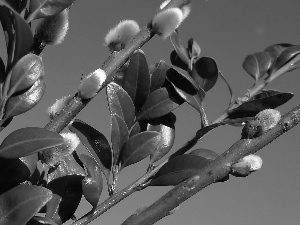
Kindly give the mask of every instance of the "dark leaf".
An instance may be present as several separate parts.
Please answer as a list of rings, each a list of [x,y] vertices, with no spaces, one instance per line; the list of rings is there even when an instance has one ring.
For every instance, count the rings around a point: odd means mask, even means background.
[[[0,19],[2,23],[3,30],[7,33],[6,39],[7,51],[8,56],[7,59],[7,63],[6,74],[14,66],[17,61],[29,52],[32,46],[33,42],[33,35],[29,25],[27,23],[19,14],[9,9],[5,6],[0,6]]]
[[[0,206],[1,204],[0,217],[1,225],[23,225],[33,217],[52,197],[51,191],[45,188],[37,186],[21,184],[12,189],[11,189],[0,196]]]
[[[285,65],[300,53],[300,46],[296,45],[298,46],[292,46],[285,49],[278,57],[274,63],[274,65],[270,72],[271,74],[275,72]]]
[[[111,140],[113,152],[113,165],[117,165],[119,161],[119,158],[122,147],[124,143],[128,141],[129,137],[129,132],[125,122],[124,121],[121,117],[116,114],[112,114],[111,117]]]
[[[171,43],[172,43],[175,50],[175,51],[172,52],[170,56],[171,62],[172,64],[181,68],[185,70],[187,70],[189,66],[190,60],[189,58],[187,49],[183,46],[181,42],[177,31],[174,31],[170,37]]]
[[[165,62],[166,61],[161,60],[160,62],[155,64],[155,67],[153,72],[151,76],[151,83],[150,92],[152,92],[156,90],[157,89],[161,88],[161,87],[164,83],[166,75],[166,71],[167,71],[169,67]]]
[[[179,56],[178,55],[175,50],[173,50],[170,55],[170,60],[172,64],[173,65],[183,69],[184,70],[188,70],[188,64],[181,60]]]
[[[227,113],[229,114],[228,118],[232,119],[246,117],[252,117],[256,115],[259,112],[265,109],[269,109],[269,108],[273,109],[285,103],[290,100],[293,96],[293,94],[291,93],[281,93],[276,91],[275,94],[273,90],[269,90],[271,91],[264,91],[251,99],[248,101],[242,104],[238,107]]]
[[[175,122],[176,118],[174,114],[170,113],[160,118],[155,120],[148,124],[148,131],[156,131],[160,133],[161,137],[158,143],[157,144],[156,149],[150,156],[150,164],[152,164],[160,159],[168,153],[171,149],[174,143],[175,139]]]
[[[102,180],[102,174],[100,169],[96,161],[91,157],[87,155],[81,154],[80,157],[80,159],[83,163],[87,171],[87,177],[91,178],[96,182],[99,187],[102,186],[103,181]]]
[[[43,128],[33,127],[29,127],[25,128],[22,128],[15,131],[8,135],[3,141],[0,146],[0,157],[6,158],[15,159],[29,155],[39,151],[50,149],[57,146],[61,145],[63,142],[63,138],[58,133],[47,130]]]
[[[55,15],[59,13],[65,9],[71,6],[76,0],[31,0],[30,3],[29,9],[29,13],[28,20],[31,21],[34,19],[42,18],[51,16]]]
[[[5,65],[1,57],[0,58],[0,83],[3,83],[6,78],[5,71]]]
[[[135,119],[135,108],[131,99],[127,92],[120,86],[112,81],[107,87],[107,95],[108,99],[109,107],[111,114],[116,114],[120,116],[123,119],[127,125],[128,129],[131,129],[134,123]]]
[[[134,125],[130,131],[129,135],[129,139],[130,138],[135,135],[139,133],[147,130],[148,121],[146,120],[139,120],[141,121],[137,121]]]
[[[278,44],[275,44],[268,47],[263,51],[270,53],[272,55],[273,59],[277,59],[280,54],[286,49],[289,47],[295,46],[294,45],[286,43],[282,43]]]
[[[27,180],[33,173],[36,167],[36,164],[38,160],[37,152],[33,154],[19,159],[10,159],[0,158],[0,194],[7,190],[7,189],[15,186]]]
[[[184,154],[173,158],[168,161],[155,175],[150,183],[150,186],[161,186],[176,185],[180,183],[190,177],[197,174],[202,169],[212,161],[212,160],[207,159],[200,156],[192,155],[188,154]]]
[[[76,119],[69,128],[72,132],[76,133],[79,138],[88,151],[95,160],[107,179],[109,178],[112,160],[112,154],[111,149],[109,143],[104,135],[89,125],[81,121]]]
[[[193,95],[197,94],[197,90],[199,90],[199,88],[197,84],[187,72],[178,67],[174,66],[172,66],[167,72],[167,79],[172,83],[178,88],[191,95]]]
[[[192,76],[198,85],[206,92],[210,90],[216,83],[218,78],[218,75],[219,71],[216,62],[213,58],[209,57],[201,57],[195,62],[192,73]]]
[[[29,89],[21,92],[16,93],[9,98],[5,106],[5,113],[4,118],[6,119],[10,117],[19,115],[28,111],[34,107],[41,99],[42,98],[46,88],[44,79],[42,77],[36,81],[35,82]]]
[[[243,67],[247,73],[251,76],[257,81],[265,74],[267,73],[270,68],[271,68],[273,63],[273,59],[269,52],[259,52],[247,56],[244,61],[243,63]]]
[[[150,155],[155,149],[161,137],[160,133],[155,131],[145,131],[134,136],[127,141],[124,145],[121,151],[121,158],[120,156],[121,164],[121,169],[125,167],[140,161]]]
[[[151,82],[150,79],[150,75],[146,58],[142,50],[138,49],[133,54],[130,60],[129,65],[127,69],[125,77],[123,81],[123,86],[124,90],[128,93],[134,103],[135,106],[137,110],[143,105],[147,98],[149,94]]]
[[[208,149],[200,148],[201,149],[196,149],[190,152],[189,154],[203,157],[203,158],[211,160],[215,160],[218,156],[219,158],[219,154],[213,151]]]
[[[28,225],[57,225],[57,223],[55,223],[52,219],[38,216],[34,216],[30,221],[25,224]]]
[[[44,75],[44,68],[41,57],[31,53],[29,53],[21,58],[16,64],[13,68],[11,74],[9,93],[8,96],[10,96],[14,93],[24,90],[31,87],[35,82],[37,79]]]
[[[160,117],[170,112],[179,106],[180,105],[171,100],[167,89],[165,88],[160,88],[151,93],[150,94],[147,100],[140,110],[137,114],[136,116],[138,120],[142,120],[155,118]]]

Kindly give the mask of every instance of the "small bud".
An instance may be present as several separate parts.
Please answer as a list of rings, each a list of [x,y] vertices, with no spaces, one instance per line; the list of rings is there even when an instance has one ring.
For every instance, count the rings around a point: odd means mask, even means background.
[[[83,78],[79,86],[78,92],[78,96],[83,99],[88,99],[93,97],[97,94],[100,89],[101,86],[106,79],[106,75],[105,71],[101,69],[97,69],[92,73],[89,74]]]
[[[105,45],[108,46],[109,50],[112,51],[119,51],[125,48],[126,46],[130,41],[140,30],[139,26],[136,21],[132,20],[123,20],[115,27],[110,30],[109,31],[105,37]]]
[[[253,172],[259,170],[262,166],[262,160],[259,156],[255,155],[252,154],[252,155],[245,156],[245,157],[236,163],[231,166],[231,174],[237,177],[245,177],[252,173]]]
[[[69,11],[67,8],[58,14],[42,19],[41,20],[41,21],[36,28],[36,32],[35,37],[40,41],[45,44],[50,45],[56,45],[62,43],[64,39],[66,36],[69,26],[69,21],[68,19]]]
[[[165,39],[169,37],[180,25],[184,18],[183,17],[183,13],[181,9],[177,8],[168,8],[168,9],[161,11],[154,16],[152,21],[152,25],[154,32],[155,32],[163,38]]]
[[[281,117],[281,115],[279,111],[278,110],[270,109],[266,109],[260,112],[255,116],[255,120],[256,120],[260,121],[260,125],[262,128],[263,132],[267,131],[267,130],[271,129],[276,126],[279,121]]]
[[[51,106],[48,108],[47,112],[50,118],[51,121],[57,113],[58,114],[70,101],[71,101],[73,97],[70,95],[69,96],[65,96],[60,99],[57,99],[55,103]]]

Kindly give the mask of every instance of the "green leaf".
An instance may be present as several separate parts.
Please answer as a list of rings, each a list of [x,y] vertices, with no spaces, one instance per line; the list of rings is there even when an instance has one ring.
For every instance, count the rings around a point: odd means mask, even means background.
[[[59,13],[65,9],[71,6],[76,0],[32,0],[30,1],[29,12],[29,16],[27,17],[29,21],[32,21],[34,19],[43,18],[55,15]]]
[[[134,123],[135,119],[135,108],[131,99],[127,92],[120,86],[112,81],[107,87],[107,96],[109,105],[110,113],[119,115],[125,122],[127,124],[128,130],[129,128],[130,130]]]
[[[125,167],[140,161],[148,156],[156,149],[156,145],[158,144],[161,137],[160,133],[155,131],[145,131],[134,136],[127,141],[124,145],[121,151],[121,158],[120,156],[121,164],[121,170]]]
[[[10,159],[0,158],[0,180],[5,182],[0,182],[0,194],[2,193],[9,188],[13,187],[25,181],[32,175],[35,170],[37,161],[38,161],[38,157],[37,153],[35,153],[28,156],[20,158],[21,159]]]
[[[8,93],[9,96],[16,92],[25,90],[25,89],[29,88],[34,84],[36,80],[42,76],[44,76],[44,68],[41,57],[31,53],[29,53],[21,58],[12,69],[10,82],[9,95]]]
[[[26,156],[34,153],[39,151],[43,151],[60,145],[63,143],[63,139],[58,133],[47,130],[43,128],[33,127],[28,127],[26,128],[22,128],[15,131],[8,135],[3,141],[0,146],[0,157],[14,159]]]
[[[216,83],[218,78],[218,75],[219,71],[216,62],[213,58],[209,57],[200,57],[194,64],[193,70],[192,72],[192,76],[196,82],[199,86],[201,88],[206,92],[210,90]]]
[[[169,68],[169,66],[164,62],[166,61],[161,60],[160,62],[155,64],[154,67],[155,67],[153,73],[151,75],[151,83],[150,92],[152,92],[156,90],[157,89],[161,88],[161,87],[164,83],[166,76],[166,72]]]
[[[95,160],[91,157],[87,155],[80,155],[80,158],[84,165],[88,173],[88,176],[83,179],[82,182],[82,188],[83,194],[88,202],[95,208],[100,198],[103,187],[103,183],[102,174],[100,169]]]
[[[33,43],[33,35],[30,27],[24,19],[16,12],[9,9],[5,6],[0,6],[0,18],[4,32],[7,34],[6,37],[7,52],[8,56],[7,59],[7,63],[6,74],[14,66],[17,61],[30,51]]]
[[[156,149],[150,156],[150,164],[152,164],[160,159],[168,153],[171,149],[174,143],[175,139],[175,127],[176,117],[173,113],[169,113],[162,117],[149,121],[148,127],[147,130],[150,131],[156,131],[160,133],[161,134],[161,138],[157,144]]]
[[[211,150],[202,148],[198,148],[200,149],[196,149],[190,152],[189,154],[203,157],[203,158],[211,160],[214,160],[219,157],[219,154]]]
[[[171,159],[164,165],[162,167],[156,174],[153,178],[149,185],[152,186],[161,186],[176,185],[180,183],[190,177],[197,174],[202,169],[209,164],[212,160],[207,159],[200,156],[192,155],[188,154],[184,154],[173,158]]]
[[[69,126],[70,131],[76,133],[82,143],[86,148],[91,155],[95,160],[107,179],[108,180],[110,172],[112,160],[112,154],[111,149],[109,143],[104,135],[97,130],[91,126],[77,119],[71,124],[73,125]]]
[[[143,105],[147,98],[149,94],[150,88],[150,75],[146,58],[142,50],[139,49],[135,51],[131,57],[123,82],[123,86],[124,90],[128,93],[132,100],[136,109],[138,109]]]
[[[51,191],[45,188],[37,186],[31,185],[27,185],[21,184],[12,189],[11,189],[0,196],[0,203],[1,207],[0,214],[0,219],[1,225],[23,225],[33,217],[52,197]]]
[[[271,53],[265,52],[259,52],[247,56],[244,61],[242,65],[245,71],[257,81],[264,75],[265,75],[272,66],[273,64],[273,59],[270,54]]]
[[[281,43],[279,44],[275,44],[268,47],[263,51],[270,53],[273,58],[273,59],[277,59],[280,54],[286,49],[289,47],[296,46],[288,43]]]
[[[155,118],[160,117],[170,112],[179,106],[179,104],[171,100],[168,91],[165,87],[158,89],[151,93],[150,94],[147,100],[140,110],[137,114],[136,116],[138,120],[142,120]]]
[[[273,109],[285,103],[290,100],[293,96],[293,94],[291,93],[282,93],[277,91],[271,90],[265,90],[260,93],[252,98],[248,101],[242,104],[238,107],[228,112],[228,118],[233,119],[238,118],[249,117],[253,117],[259,112],[265,109]]]
[[[178,67],[174,66],[172,66],[167,72],[167,79],[172,83],[178,88],[191,95],[195,95],[199,89],[198,85],[197,84],[187,72]]]
[[[111,117],[111,140],[113,152],[113,165],[117,165],[119,162],[119,158],[121,151],[122,147],[127,140],[128,142],[129,136],[129,132],[125,122],[124,121],[121,117],[116,114],[112,114]]]
[[[274,63],[274,65],[271,70],[270,74],[271,74],[275,72],[285,65],[300,53],[300,46],[296,45],[298,46],[292,46],[285,49],[278,57]]]
[[[36,81],[35,82],[28,90],[26,90],[16,93],[9,98],[5,106],[5,112],[4,119],[6,119],[10,117],[16,116],[26,112],[33,108],[41,99],[42,98],[45,91],[46,86],[43,77],[42,77]]]

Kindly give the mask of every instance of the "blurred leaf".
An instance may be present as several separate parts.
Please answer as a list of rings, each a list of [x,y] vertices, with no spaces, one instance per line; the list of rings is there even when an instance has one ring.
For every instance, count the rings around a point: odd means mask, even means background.
[[[12,69],[10,82],[9,95],[8,93],[9,96],[16,92],[24,90],[31,87],[35,82],[37,79],[44,75],[44,68],[41,57],[31,53],[29,53],[21,58]]]
[[[125,167],[140,161],[150,155],[155,149],[161,137],[160,133],[155,131],[145,131],[143,132],[138,134],[129,139],[124,145],[121,151],[121,158],[120,156],[121,164],[121,170]]]
[[[101,171],[96,162],[93,158],[87,155],[86,155],[81,154],[80,158],[84,164],[86,169],[88,173],[88,176],[83,179],[82,182],[82,188],[83,194],[88,202],[95,208],[100,198],[101,193],[103,188],[103,182],[102,175]]]
[[[266,74],[268,70],[272,67],[273,61],[272,57],[271,57],[270,53],[266,52],[259,52],[247,56],[245,59],[243,63],[243,67],[245,71],[257,81],[265,74]]]
[[[161,186],[176,185],[180,183],[190,177],[197,174],[202,169],[212,161],[212,160],[207,159],[200,156],[192,155],[188,154],[184,154],[184,155],[177,156],[171,159],[164,165],[162,167],[156,174],[153,178],[149,185],[152,186]]]
[[[181,68],[185,70],[187,70],[189,66],[190,62],[187,49],[183,46],[181,42],[177,31],[174,31],[170,37],[171,42],[175,50],[171,53],[170,58],[172,64]]]
[[[171,100],[167,89],[165,87],[156,90],[150,94],[147,100],[140,110],[137,114],[136,116],[138,120],[141,120],[150,119],[162,116],[170,112],[179,106],[180,105]]]
[[[121,117],[116,114],[112,114],[111,117],[111,140],[113,152],[113,165],[117,165],[119,161],[119,157],[121,152],[121,149],[123,145],[129,138],[129,132],[125,122],[124,121]]]
[[[266,90],[259,94],[248,101],[242,104],[238,107],[228,112],[228,118],[232,119],[237,118],[248,117],[252,117],[256,115],[259,112],[265,109],[273,109],[285,103],[290,100],[293,96],[293,94],[291,93],[282,93],[273,90],[267,91]]]
[[[76,133],[82,143],[86,148],[91,155],[95,160],[107,179],[108,180],[110,172],[111,167],[112,155],[111,149],[109,143],[104,135],[89,125],[77,119],[71,124],[73,125],[69,126],[70,131]]]
[[[201,149],[196,149],[190,152],[189,154],[203,157],[203,158],[211,160],[215,160],[218,156],[219,158],[219,154],[213,151],[208,149],[200,148]]]
[[[152,164],[160,159],[168,153],[171,149],[174,143],[175,139],[175,127],[176,117],[173,113],[169,113],[159,118],[155,119],[150,122],[149,122],[147,130],[150,131],[156,131],[160,133],[161,134],[161,138],[158,143],[156,147],[156,149],[150,156],[150,164]]]
[[[6,33],[5,38],[6,38],[7,54],[8,55],[7,59],[6,74],[14,66],[17,61],[30,51],[33,43],[33,35],[30,27],[27,23],[19,14],[14,11],[12,11],[5,6],[0,6],[0,18],[4,32]]]
[[[196,41],[195,42],[193,38],[190,38],[188,41],[188,50],[189,56],[192,60],[192,58],[196,58],[199,57],[200,53],[201,53],[201,49],[198,43]]]
[[[1,225],[23,225],[33,217],[52,197],[51,191],[45,188],[37,186],[31,185],[27,185],[21,184],[12,189],[11,189],[0,196],[0,206],[1,204],[0,217]]]
[[[192,76],[196,82],[199,86],[201,88],[206,92],[210,90],[216,83],[218,78],[218,75],[219,71],[216,62],[213,58],[209,57],[200,57],[194,64],[192,75]]]
[[[32,175],[35,170],[38,159],[37,153],[18,159],[10,159],[0,158],[0,195],[9,188],[13,187],[25,181]]]
[[[161,88],[161,87],[164,83],[166,75],[166,71],[167,71],[169,67],[165,62],[166,61],[161,60],[160,62],[155,64],[155,68],[151,76],[151,83],[150,92],[152,92],[156,90],[157,89]]]
[[[274,73],[275,72],[285,65],[300,53],[300,46],[296,45],[298,46],[292,46],[285,49],[278,57],[274,63],[274,65],[272,69],[271,70],[270,74]]]
[[[21,128],[9,134],[3,141],[0,146],[0,157],[14,159],[26,156],[34,153],[40,151],[50,149],[57,146],[61,145],[63,143],[63,139],[58,133],[47,130],[43,128],[33,127],[29,127],[25,128]]]
[[[272,55],[273,59],[277,59],[280,54],[286,49],[289,47],[295,46],[294,45],[286,43],[282,43],[278,44],[275,44],[268,47],[263,51],[270,53]]]
[[[197,84],[188,73],[180,68],[176,67],[177,66],[172,66],[167,72],[167,79],[172,83],[178,88],[191,95],[193,95],[197,94],[197,90],[199,90],[199,88]]]
[[[123,82],[123,86],[124,90],[128,93],[134,103],[134,105],[137,111],[142,105],[143,105],[147,98],[150,90],[150,75],[146,58],[142,50],[139,49],[135,51],[131,57]]]
[[[35,82],[28,90],[26,90],[16,93],[9,98],[5,106],[5,113],[4,118],[6,119],[10,117],[19,115],[28,111],[31,109],[40,101],[44,94],[46,86],[43,77],[42,77],[36,81]]]
[[[32,0],[30,1],[29,12],[29,16],[26,18],[29,18],[29,22],[34,19],[42,18],[51,16],[55,15],[59,13],[65,9],[71,6],[76,0]]]
[[[78,206],[82,196],[82,191],[81,182],[85,175],[84,171],[78,164],[75,160],[72,155],[70,155],[66,157],[65,156],[63,161],[53,171],[49,170],[48,179],[48,183],[47,188],[53,192],[53,197],[49,203],[48,201],[47,207],[46,218],[52,218],[56,223],[61,224],[68,220],[72,217],[76,210]]]
[[[135,119],[135,108],[131,99],[127,92],[120,86],[112,81],[107,87],[107,94],[110,112],[112,114],[116,114],[120,116],[125,122],[127,124],[128,130],[129,128],[130,130],[134,123]]]

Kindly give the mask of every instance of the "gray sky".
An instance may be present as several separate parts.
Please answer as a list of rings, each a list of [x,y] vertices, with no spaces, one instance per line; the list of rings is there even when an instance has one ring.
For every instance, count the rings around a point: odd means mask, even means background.
[[[163,225],[219,225],[294,225],[300,223],[300,184],[299,180],[300,140],[299,135],[300,127],[298,126],[269,145],[259,152],[264,162],[262,169],[246,178],[233,178],[224,183],[211,185],[181,205],[179,211],[157,223]],[[193,0],[191,14],[178,30],[184,44],[192,36],[201,46],[203,56],[209,56],[215,58],[221,71],[227,78],[233,89],[235,97],[243,96],[248,88],[252,85],[253,80],[242,68],[243,59],[249,54],[263,50],[270,45],[277,43],[300,44],[300,0],[229,0],[215,1]],[[15,118],[9,127],[1,133],[0,140],[13,130],[28,126],[45,126],[48,121],[46,110],[56,99],[62,96],[76,93],[81,75],[89,73],[100,67],[109,55],[108,51],[103,45],[105,33],[122,19],[134,19],[142,26],[148,22],[157,10],[162,1],[156,0],[148,1],[142,0],[78,1],[70,10],[70,30],[62,45],[55,47],[47,46],[42,55],[45,66],[47,90],[42,100],[32,111]],[[151,187],[129,197],[91,224],[96,225],[120,224],[138,208],[150,204],[172,187]],[[109,118],[105,94],[103,91],[81,112],[78,118],[98,129],[109,139],[110,135]],[[198,130],[200,122],[199,116],[194,109],[185,104],[174,111],[177,116],[176,131],[176,139],[173,151],[180,147]],[[208,148],[219,153],[223,152],[239,139],[241,131],[238,127],[223,126],[214,130],[197,144],[196,148]],[[208,92],[205,105],[209,120],[213,121],[224,111],[229,101],[229,94],[224,83],[220,79],[214,88]],[[300,94],[298,69],[272,83],[268,88],[294,93],[295,97],[283,106],[278,108],[282,114],[299,104]],[[162,59],[169,63],[169,55],[172,50],[171,43],[156,36],[142,48],[149,63],[155,63]],[[148,159],[126,168],[120,173],[119,189],[123,188],[135,180],[146,171]],[[90,209],[89,203],[83,202],[75,215],[81,216]],[[5,54],[2,35],[0,41],[1,57]],[[108,197],[107,191],[103,190],[102,201]]]

